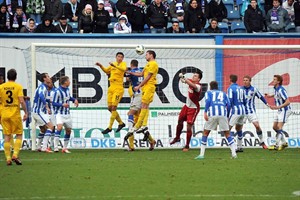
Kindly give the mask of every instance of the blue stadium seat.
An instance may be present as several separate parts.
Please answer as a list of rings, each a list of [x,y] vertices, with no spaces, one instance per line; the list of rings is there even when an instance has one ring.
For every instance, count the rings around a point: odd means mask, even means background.
[[[77,33],[78,31],[78,22],[68,22],[68,24],[72,26],[73,32],[73,33]]]
[[[236,20],[240,20],[241,16],[239,11],[237,10],[232,10],[227,12],[228,16],[227,14],[227,19],[230,21]]]
[[[64,5],[70,0],[61,0],[62,4]]]
[[[227,13],[232,10],[234,10],[234,0],[223,0],[223,2],[227,10]]]
[[[246,29],[243,21],[233,21],[231,24],[231,32],[234,33],[247,33],[247,30]]]
[[[241,10],[242,6],[244,2],[245,1],[247,0],[236,0],[236,4],[237,4],[239,10]]]
[[[144,26],[144,33],[151,33],[150,29],[146,23]]]
[[[286,27],[286,29],[285,27],[286,32],[296,32],[296,30],[294,22],[290,22]]]
[[[116,23],[113,22],[108,25],[108,29],[109,33],[114,33],[114,24]]]
[[[218,27],[221,29],[222,33],[229,33],[229,28],[227,23],[223,22],[218,22]]]

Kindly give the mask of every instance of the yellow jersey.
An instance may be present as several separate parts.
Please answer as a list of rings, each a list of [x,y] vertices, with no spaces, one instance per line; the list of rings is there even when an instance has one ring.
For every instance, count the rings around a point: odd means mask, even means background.
[[[106,68],[105,68],[104,72],[111,75],[110,76],[109,80],[110,82],[110,86],[123,86],[123,81],[125,72],[127,68],[126,63],[127,62],[122,61],[121,63],[113,62],[113,64],[117,67],[110,66]]]
[[[19,97],[23,97],[23,89],[21,85],[17,83],[9,81],[5,83],[0,86],[0,97],[2,106],[1,117],[4,118],[12,118],[21,117],[20,110],[20,104]]]
[[[144,80],[148,75],[149,73],[153,73],[152,74],[151,78],[146,82],[148,83],[145,83],[144,87],[151,86],[155,86],[157,83],[157,79],[156,77],[158,73],[158,68],[159,70],[157,62],[154,59],[153,61],[149,61],[145,67],[144,70]]]

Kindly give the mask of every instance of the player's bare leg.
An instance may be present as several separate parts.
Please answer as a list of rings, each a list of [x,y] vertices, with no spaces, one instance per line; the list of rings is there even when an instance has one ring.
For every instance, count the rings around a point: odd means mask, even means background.
[[[261,145],[263,149],[267,149],[268,148],[264,142],[263,140],[263,136],[261,128],[258,121],[254,122],[253,123],[254,127],[255,125],[257,135],[258,135],[260,142],[260,147]]]

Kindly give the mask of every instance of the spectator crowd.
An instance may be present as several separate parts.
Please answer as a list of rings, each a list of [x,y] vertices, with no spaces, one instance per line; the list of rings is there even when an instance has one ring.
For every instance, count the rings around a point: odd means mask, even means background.
[[[27,33],[71,33],[76,32],[83,33],[108,33],[112,32],[116,34],[142,33],[146,32],[153,33],[220,33],[223,31],[217,26],[221,23],[225,23],[230,25],[233,21],[240,21],[245,27],[245,31],[249,33],[270,32],[287,32],[287,27],[293,25],[295,32],[300,32],[300,0],[287,0],[283,2],[280,0],[244,0],[240,4],[238,0],[234,0],[232,8],[239,12],[239,16],[233,20],[228,14],[234,11],[228,9],[223,0],[152,0],[119,0],[115,1],[109,0],[69,0],[67,3],[62,0],[4,0],[1,4],[0,19],[0,32]]]

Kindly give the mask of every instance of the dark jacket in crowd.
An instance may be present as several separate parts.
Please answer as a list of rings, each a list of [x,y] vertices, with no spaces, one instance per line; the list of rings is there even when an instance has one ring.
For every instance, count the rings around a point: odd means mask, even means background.
[[[251,4],[250,6],[249,4],[248,7],[246,11],[245,12],[244,19],[244,23],[248,33],[257,32],[262,32],[264,28],[264,18],[262,10],[257,6],[256,5],[256,9],[252,8]]]
[[[296,1],[298,2],[294,2],[294,6],[295,20],[294,19],[295,26],[300,26],[300,0]]]
[[[53,20],[58,21],[62,15],[63,13],[63,6],[61,0],[44,0],[45,7],[45,11],[44,15],[46,15],[50,16]]]
[[[65,25],[61,25],[60,23],[56,25],[55,28],[55,32],[58,33],[73,33],[73,29],[71,25],[67,24]]]
[[[145,10],[141,7],[133,5],[129,7],[126,14],[128,18],[128,20],[131,25],[133,33],[134,32],[143,32],[144,30],[144,26],[146,22],[145,23],[146,17]]]
[[[172,25],[171,27],[167,28],[166,33],[184,33],[184,29],[180,27],[179,28],[178,32],[174,32]]]
[[[7,17],[7,13],[5,12],[6,13],[1,13],[0,11],[0,32],[9,32],[10,31],[6,25]]]
[[[103,9],[101,10],[97,10],[94,15],[94,22],[95,26],[94,33],[108,33],[108,26],[111,22],[111,19],[108,11]]]
[[[92,33],[94,30],[94,15],[93,10],[91,15],[87,15],[85,12],[85,10],[83,10],[82,13],[79,18],[78,27],[78,31],[83,30],[83,33]]]
[[[22,5],[19,5],[19,1],[17,0],[11,0],[11,12],[14,13],[16,12],[16,8],[19,6],[22,6],[23,10],[23,12],[27,12],[26,11],[27,0],[22,0]],[[3,5],[7,6],[6,0],[3,0]]]
[[[128,9],[131,5],[130,1],[126,0],[118,0],[116,4],[116,7],[118,11],[122,14],[125,14],[125,12],[127,16],[127,11]]]
[[[211,26],[210,24],[205,30],[205,33],[222,33],[221,29],[217,26],[214,30]]]
[[[208,2],[207,0],[197,0],[198,6],[199,7],[200,7],[202,11],[206,18],[208,18],[209,9]]]
[[[223,19],[227,18],[227,10],[223,2],[221,1],[223,0],[211,0],[208,5],[209,8],[208,19],[215,18],[217,18],[218,22],[222,22]]]
[[[146,22],[150,28],[150,26],[153,26],[155,28],[162,28],[167,27],[168,19],[168,15],[166,9],[161,2],[160,6],[157,6],[155,2],[154,1],[148,6],[146,16]]]
[[[198,33],[203,29],[206,23],[206,19],[200,7],[198,7],[195,9],[190,6],[189,5],[189,9],[186,11],[184,21],[184,25],[185,31],[189,31],[191,33],[193,32]],[[194,29],[195,31],[192,30]]]
[[[45,17],[45,19],[43,19],[42,23],[38,25],[35,31],[37,33],[55,33],[56,31],[55,27],[52,23],[52,20],[49,18]],[[45,23],[46,20],[50,20],[51,22],[49,26],[46,26]]]
[[[70,3],[72,2],[69,2],[65,4],[64,9],[64,15],[66,16],[69,21],[73,22],[72,18],[73,16],[72,8],[73,4]],[[75,16],[78,16],[79,17],[81,11],[79,9],[79,4],[77,1],[77,5],[75,11]]]

